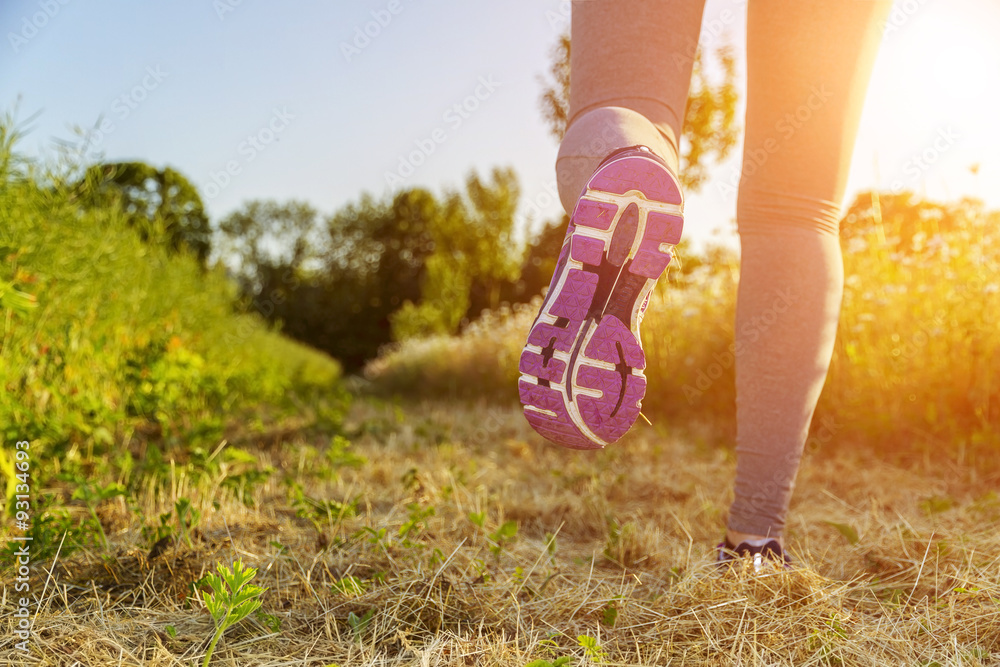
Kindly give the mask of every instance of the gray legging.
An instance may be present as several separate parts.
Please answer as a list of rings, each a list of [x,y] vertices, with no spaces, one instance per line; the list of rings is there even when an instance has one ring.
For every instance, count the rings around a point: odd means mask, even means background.
[[[843,290],[843,268],[838,235],[839,213],[864,98],[891,0],[749,0],[747,46],[748,89],[744,166],[739,188],[737,219],[743,254],[736,315],[737,465],[734,500],[727,524],[732,531],[780,537],[809,425],[830,363]],[[606,154],[621,147],[644,143],[662,156],[675,170],[693,57],[701,26],[704,0],[578,0],[573,3],[570,122],[556,162],[559,190],[564,207],[571,212],[588,176]]]

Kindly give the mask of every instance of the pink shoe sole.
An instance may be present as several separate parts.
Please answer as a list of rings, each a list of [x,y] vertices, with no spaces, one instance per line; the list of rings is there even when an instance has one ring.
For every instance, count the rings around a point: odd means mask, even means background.
[[[536,431],[554,443],[577,449],[599,449],[621,438],[637,420],[646,386],[644,371],[646,363],[638,328],[650,292],[672,258],[673,247],[680,241],[683,223],[683,199],[679,184],[664,162],[644,147],[633,147],[613,153],[595,170],[574,210],[550,287],[520,358],[519,394],[526,418]]]

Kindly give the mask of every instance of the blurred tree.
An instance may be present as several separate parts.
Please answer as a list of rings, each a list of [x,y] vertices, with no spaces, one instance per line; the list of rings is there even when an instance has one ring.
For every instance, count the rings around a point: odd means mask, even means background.
[[[370,306],[390,312],[407,300],[419,299],[426,261],[435,248],[431,229],[440,215],[441,205],[430,192],[422,189],[413,189],[397,193],[389,204],[377,202],[365,195],[359,205],[350,205],[338,212],[327,221],[326,229],[330,239],[330,253],[328,263],[334,274],[353,275],[371,285]]]
[[[983,201],[968,196],[950,204],[925,200],[912,192],[884,193],[872,190],[859,193],[847,210],[841,222],[840,230],[842,239],[849,242],[855,239],[873,242],[901,252],[910,252],[921,243],[914,238],[926,239],[940,233],[953,231],[976,221],[997,218],[985,212]]]
[[[722,75],[719,82],[713,82],[706,73],[704,52],[698,48],[694,58],[690,90],[686,106],[681,141],[681,167],[680,180],[686,191],[697,192],[707,181],[710,162],[718,163],[725,159],[736,146],[740,129],[735,119],[737,100],[735,57],[730,45],[722,45],[711,53]],[[527,249],[525,262],[521,270],[521,279],[506,286],[505,293],[511,301],[527,301],[542,290],[550,281],[568,222],[568,216],[546,225]],[[564,136],[569,116],[569,98],[571,41],[569,33],[563,33],[551,52],[552,62],[549,79],[543,79],[541,110],[552,135],[559,141]]]
[[[241,291],[265,317],[281,322],[285,333],[337,357],[349,371],[357,370],[385,344],[393,340],[439,332],[454,333],[473,306],[497,307],[505,296],[505,288],[518,277],[522,250],[513,238],[519,188],[515,173],[509,169],[493,169],[487,179],[472,171],[461,191],[446,192],[440,199],[422,188],[409,189],[380,201],[366,194],[317,225],[315,211],[304,203],[249,202],[219,223],[217,251],[239,282]]]
[[[681,170],[680,179],[683,186],[691,192],[697,192],[708,179],[708,160],[717,164],[726,158],[736,146],[740,129],[736,123],[735,115],[738,96],[735,80],[736,75],[735,58],[732,48],[727,44],[714,49],[713,55],[722,73],[722,81],[714,85],[706,74],[703,53],[700,48],[695,57],[690,90],[686,106],[682,139]]]
[[[202,201],[194,185],[179,172],[169,167],[159,169],[141,162],[120,162],[95,164],[85,172],[80,189],[82,202],[98,206],[119,205],[136,225],[144,239],[162,239],[174,252],[186,249],[196,255],[204,266],[211,249],[211,229]]]
[[[326,228],[330,241],[323,274],[324,299],[327,306],[325,322],[307,335],[315,338],[317,330],[322,331],[322,340],[317,345],[342,361],[347,369],[356,370],[377,354],[379,348],[393,339],[390,316],[408,302],[418,303],[428,271],[427,262],[434,251],[433,228],[442,214],[442,204],[429,192],[422,189],[412,189],[395,194],[391,201],[380,202],[365,194],[359,202],[342,208],[327,220]]]
[[[701,189],[707,178],[708,161],[720,162],[726,158],[736,145],[739,133],[735,118],[738,96],[735,78],[735,58],[731,45],[722,45],[711,52],[722,73],[721,82],[713,83],[706,73],[704,53],[700,48],[695,54],[689,95],[686,106],[681,141],[681,182],[685,189],[692,192]],[[541,99],[541,110],[552,135],[560,142],[564,135],[569,117],[569,101],[571,40],[569,33],[563,33],[551,53],[550,80],[542,79],[544,87]]]
[[[283,204],[268,200],[252,200],[244,203],[242,207],[225,218],[218,225],[217,251],[238,281],[244,295],[256,296],[267,287],[275,288],[277,282],[289,283],[305,269],[316,268],[323,249],[322,238],[317,211],[305,201],[291,201]]]
[[[474,171],[466,179],[464,193],[454,192],[446,193],[445,201],[432,221],[433,254],[426,261],[426,274],[421,285],[420,302],[408,301],[393,317],[393,333],[396,340],[434,333],[455,333],[464,318],[485,308],[496,308],[500,304],[503,286],[518,277],[521,249],[513,242],[514,220],[520,191],[516,175],[511,168],[494,168],[487,182]]]
[[[550,71],[551,80],[539,77],[544,87],[540,102],[543,117],[549,127],[549,131],[557,141],[561,141],[567,128],[569,117],[569,94],[570,80],[571,42],[569,32],[563,32],[549,54],[552,59]]]
[[[528,246],[521,268],[519,280],[510,287],[508,300],[512,302],[526,302],[543,291],[548,285],[554,272],[562,246],[570,217],[564,213],[560,221],[551,223],[543,228]]]
[[[459,195],[451,192],[437,212],[430,228],[433,252],[426,257],[425,270],[418,297],[414,299],[408,299],[390,317],[393,340],[401,340],[433,334],[454,332],[468,309],[471,283],[460,241],[467,233],[467,216],[465,206]]]
[[[521,252],[514,242],[514,221],[520,194],[520,187],[513,169],[493,168],[491,175],[491,183],[484,183],[474,171],[466,181],[466,195],[470,204],[468,222],[465,228],[468,247],[466,251],[474,287],[488,299],[484,306],[494,309],[500,305],[500,286],[503,281],[509,281],[518,278]]]

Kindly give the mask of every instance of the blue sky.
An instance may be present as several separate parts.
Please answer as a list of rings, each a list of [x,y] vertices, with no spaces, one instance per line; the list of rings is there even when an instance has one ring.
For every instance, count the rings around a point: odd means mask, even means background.
[[[552,190],[556,149],[539,113],[540,76],[548,70],[550,49],[565,25],[567,3],[559,0],[376,0],[340,1],[186,0],[164,3],[117,0],[3,0],[0,9],[0,108],[9,111],[20,94],[19,118],[42,112],[20,149],[32,154],[53,154],[53,139],[72,139],[71,126],[96,127],[94,146],[108,160],[134,159],[177,168],[199,186],[214,221],[253,198],[305,199],[327,214],[367,191],[380,196],[386,191],[386,171],[399,171],[400,159],[423,146],[430,153],[403,183],[435,190],[460,186],[469,170],[512,165],[521,179],[525,212],[533,202],[549,218],[560,212]],[[941,199],[972,193],[1000,208],[1000,133],[996,121],[1000,51],[992,36],[1000,33],[1000,7],[992,0],[899,0],[894,29],[886,35],[862,123],[847,196],[878,183],[888,189],[896,182]],[[713,181],[688,199],[686,237],[701,244],[720,226],[729,243],[736,199],[721,187],[739,167],[739,154],[717,168]],[[734,12],[727,34],[742,58],[745,0],[708,0],[706,20]],[[948,145],[937,139],[942,132],[956,138]],[[366,25],[373,37],[355,40]],[[968,169],[978,162],[978,176]]]

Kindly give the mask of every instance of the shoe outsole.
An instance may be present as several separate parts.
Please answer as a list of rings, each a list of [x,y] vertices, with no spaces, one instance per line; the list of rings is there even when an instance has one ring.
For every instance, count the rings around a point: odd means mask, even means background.
[[[537,432],[557,444],[576,449],[600,449],[624,436],[638,418],[646,383],[644,372],[646,361],[639,337],[639,324],[646,299],[671,260],[673,247],[679,242],[683,226],[683,198],[679,183],[663,162],[646,150],[632,149],[608,158],[592,175],[573,213],[550,287],[519,361],[519,394],[526,418]]]

